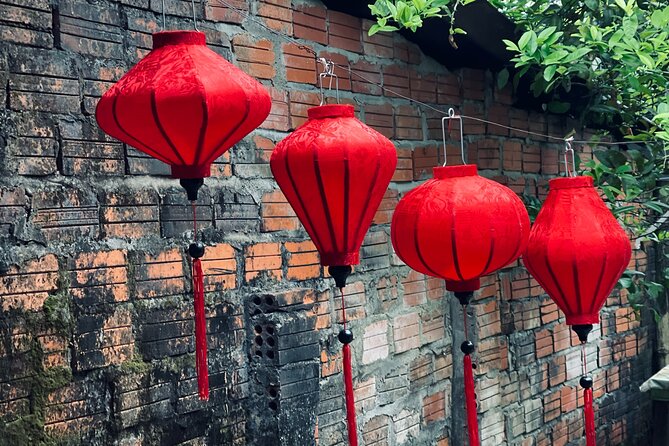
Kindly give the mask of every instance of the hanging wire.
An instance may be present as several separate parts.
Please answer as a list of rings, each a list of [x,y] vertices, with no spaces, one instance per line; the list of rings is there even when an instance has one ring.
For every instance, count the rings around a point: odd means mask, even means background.
[[[269,32],[288,42],[295,44],[298,48],[307,52],[318,59],[318,55],[313,49],[286,35],[269,27],[246,11],[240,9],[231,4],[226,0],[214,0],[215,2],[228,8],[234,11],[243,17],[255,23]],[[361,80],[377,87],[387,92],[445,116],[448,116],[448,112],[416,99],[393,90],[360,74],[349,66],[344,66],[333,62],[334,66],[342,69],[348,71],[351,76],[356,76]],[[559,137],[523,129],[476,117],[465,115],[460,115],[461,119],[466,119],[529,135],[556,141],[564,141],[564,137]],[[612,146],[629,145],[632,141],[616,141],[612,142],[602,141],[597,142],[582,140],[573,140],[572,143],[583,144],[587,145],[592,144],[603,146]],[[658,142],[658,140],[652,140],[647,143]]]
[[[443,117],[441,121],[442,129],[443,147],[444,161],[443,166],[447,166],[447,143],[445,123],[448,121],[448,133],[450,138],[451,122],[454,120],[459,120],[460,144],[460,149],[461,157],[463,164],[467,164],[465,153],[464,144],[463,125],[462,116],[455,114],[454,108],[449,108],[448,112],[448,116]]]
[[[318,60],[323,66],[323,71],[319,75],[319,86],[321,99],[320,104],[321,106],[325,104],[326,100],[325,96],[325,92],[323,86],[323,79],[327,76],[329,79],[328,92],[332,91],[332,83],[333,79],[335,80],[336,98],[337,103],[341,102],[340,101],[339,96],[339,81],[338,76],[334,73],[334,69],[335,65],[332,61],[324,58],[319,58]]]
[[[572,144],[574,140],[573,137],[571,137],[564,140],[565,144],[564,153],[564,157],[565,175],[568,177],[572,177],[576,176],[576,170],[575,153]],[[571,171],[569,163],[568,159],[569,155],[571,155]]]
[[[195,5],[195,0],[191,0],[192,12],[194,29],[195,31],[199,31],[197,24],[196,14]]]
[[[165,4],[165,0],[161,0],[162,10],[162,31],[165,31],[166,27],[166,19]]]

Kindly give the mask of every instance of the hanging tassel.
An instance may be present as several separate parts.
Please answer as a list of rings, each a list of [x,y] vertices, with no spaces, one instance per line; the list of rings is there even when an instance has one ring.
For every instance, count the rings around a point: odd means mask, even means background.
[[[473,352],[474,346],[470,341],[466,341],[462,344],[461,348],[465,354],[464,357],[464,378],[467,418],[467,422],[470,446],[479,446],[479,438],[477,412],[476,401],[474,377],[471,356],[465,350]]]
[[[348,437],[350,446],[358,446],[357,435],[357,431],[355,406],[352,377],[351,355],[350,344],[345,344],[342,349],[343,353],[345,394],[346,405],[347,423]]]
[[[201,400],[209,400],[209,385],[207,355],[207,342],[206,323],[204,299],[203,274],[201,262],[200,258],[193,258],[193,281],[194,301],[195,323],[196,353],[196,364],[198,384],[199,396]]]
[[[196,202],[192,201],[193,220],[194,228],[194,242],[188,247],[188,252],[192,259],[192,270],[194,303],[195,325],[196,364],[199,398],[204,401],[209,400],[209,383],[208,372],[206,319],[204,299],[204,277],[201,259],[205,251],[205,245],[201,242],[197,241],[197,227]]]
[[[594,418],[593,401],[593,396],[591,387],[584,390],[584,412],[585,422],[586,444],[588,446],[596,446],[595,422]]]
[[[340,290],[342,302],[342,312],[343,328],[338,335],[338,339],[343,345],[342,349],[343,355],[343,365],[345,392],[345,396],[347,424],[347,429],[349,442],[349,446],[358,446],[357,429],[354,394],[352,376],[352,361],[350,344],[353,340],[353,335],[351,330],[347,329],[345,307],[344,291],[343,293],[343,286]]]

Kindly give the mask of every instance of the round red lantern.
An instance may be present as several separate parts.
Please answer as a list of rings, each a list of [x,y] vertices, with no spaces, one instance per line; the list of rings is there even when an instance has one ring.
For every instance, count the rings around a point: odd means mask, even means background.
[[[528,215],[522,202],[513,191],[498,183],[479,176],[475,165],[434,167],[434,177],[410,192],[400,200],[392,219],[391,232],[392,243],[398,256],[413,269],[428,275],[445,279],[447,290],[459,292],[473,292],[479,288],[481,277],[507,265],[519,257],[528,239],[530,224]]]
[[[341,291],[343,322],[343,328],[337,336],[342,345],[348,438],[350,446],[358,446],[353,388],[350,344],[353,340],[353,333],[347,328],[343,289],[352,270],[351,265],[359,264],[359,251],[370,224],[394,173],[397,161],[396,150],[391,141],[355,118],[353,105],[330,104],[308,109],[308,121],[277,145],[272,154],[270,164],[272,172],[278,184],[319,251],[321,263],[327,267]]]
[[[528,270],[565,314],[567,324],[572,326],[584,346],[593,324],[599,323],[599,312],[631,259],[631,244],[625,232],[605,204],[594,187],[593,178],[586,176],[555,178],[549,182],[549,194],[536,219],[523,260]],[[579,381],[584,390],[584,410],[586,441],[587,446],[596,446],[595,420],[593,408],[592,377],[585,374]],[[583,368],[586,372],[585,349],[582,354]]]
[[[204,177],[210,176],[211,163],[263,122],[269,113],[271,105],[270,95],[262,85],[207,47],[204,34],[196,31],[165,31],[153,34],[153,49],[102,96],[96,108],[96,119],[101,129],[111,136],[170,165],[173,178],[179,179],[193,205],[194,237],[197,238],[197,228],[195,202]],[[200,399],[208,399],[209,395],[202,259],[205,249],[204,244],[196,240],[187,249],[192,259],[195,312],[196,362]]]

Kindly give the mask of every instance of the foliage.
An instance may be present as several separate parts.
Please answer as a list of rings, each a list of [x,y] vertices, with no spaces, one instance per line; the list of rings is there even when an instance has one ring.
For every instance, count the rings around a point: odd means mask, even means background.
[[[611,0],[537,0],[530,2],[519,0],[488,0],[517,24],[520,31],[518,40],[503,41],[512,55],[510,66],[498,73],[498,84],[501,89],[510,79],[517,89],[522,78],[529,79],[531,92],[540,100],[545,111],[572,115],[591,128],[601,129],[598,138],[626,139],[630,144],[615,146],[600,145],[593,158],[584,164],[586,174],[592,176],[616,215],[637,241],[654,241],[661,252],[669,237],[669,177],[667,173],[669,132],[669,6],[663,1]],[[425,18],[437,15],[450,17],[453,28],[457,5],[449,1],[439,2],[440,11],[435,11],[435,2],[414,2],[407,13],[397,14],[398,1],[376,1],[371,8],[378,20],[376,31],[384,31],[400,28],[417,29]],[[635,308],[649,307],[656,311],[665,311],[666,298],[663,288],[669,286],[669,269],[659,272],[657,281],[652,280],[635,271],[629,271],[619,284],[631,292],[630,301]],[[530,202],[531,210],[536,210],[537,203]]]
[[[378,22],[369,29],[369,36],[381,31],[395,31],[404,28],[409,29],[414,32],[423,25],[423,19],[439,17],[449,17],[450,21],[449,36],[449,42],[456,49],[455,34],[467,34],[463,29],[455,27],[455,16],[459,6],[471,3],[476,0],[378,0],[373,4],[368,6]]]

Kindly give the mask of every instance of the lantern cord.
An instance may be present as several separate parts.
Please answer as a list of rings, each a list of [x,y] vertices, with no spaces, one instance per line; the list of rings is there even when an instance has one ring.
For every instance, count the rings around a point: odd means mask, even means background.
[[[345,329],[347,328],[346,311],[345,303],[344,288],[339,288],[341,297],[342,307],[342,314],[343,328]]]
[[[582,368],[583,376],[587,376],[587,361],[585,344],[586,343],[582,342],[581,347],[581,352]]]
[[[195,31],[199,31],[197,24],[196,14],[195,5],[195,0],[191,0],[192,11],[193,19],[193,23]]]
[[[335,65],[332,61],[321,57],[317,59],[323,66],[323,71],[319,75],[319,86],[321,99],[320,103],[321,107],[326,102],[324,89],[323,86],[323,79],[327,76],[329,79],[328,92],[332,91],[332,80],[335,79],[336,99],[337,103],[340,103],[339,94],[339,80],[338,76],[334,73],[334,69]]]
[[[193,282],[195,325],[196,364],[199,398],[202,400],[209,400],[209,384],[207,354],[207,345],[206,320],[204,298],[204,276],[200,257],[192,257]],[[196,202],[192,200],[191,205],[193,213],[193,217],[194,231],[193,236],[194,242],[197,242],[197,209]]]
[[[464,331],[465,337],[465,341],[469,340],[468,331],[467,311],[467,306],[465,305],[462,306],[463,313]]]
[[[164,31],[166,28],[166,19],[165,4],[165,0],[161,0],[162,10],[162,30]]]
[[[241,16],[255,23],[269,32],[288,42],[293,43],[298,48],[310,54],[318,60],[318,53],[308,46],[285,34],[271,28],[266,25],[260,20],[252,16],[249,12],[239,9],[226,0],[214,0],[215,2],[228,8],[234,11]],[[355,76],[366,83],[373,85],[384,91],[446,116],[448,116],[448,112],[416,99],[393,90],[360,74],[349,65],[345,66],[335,63],[335,67],[348,71],[353,76]],[[480,118],[466,115],[460,115],[461,118],[494,126],[507,129],[516,132],[556,141],[564,142],[565,138],[523,129]],[[632,141],[597,141],[573,140],[572,143],[585,144],[594,144],[602,146],[611,146],[628,145]],[[657,140],[649,140],[648,143],[658,143],[663,141]]]

